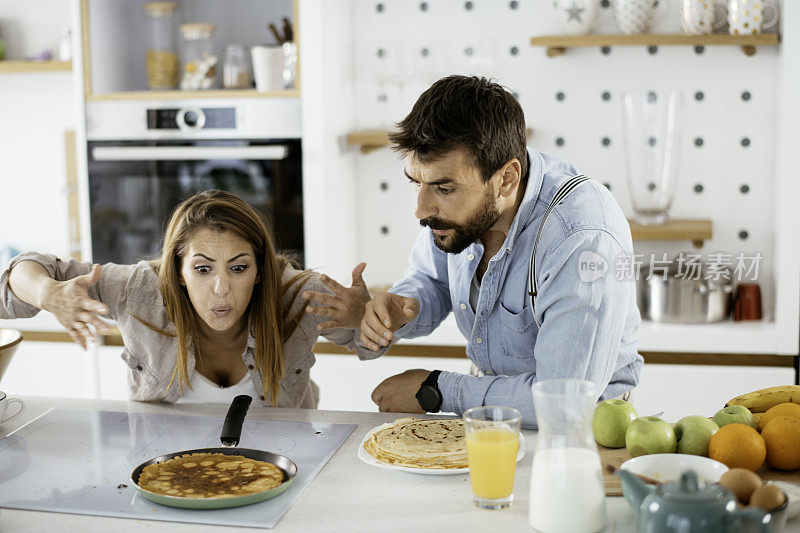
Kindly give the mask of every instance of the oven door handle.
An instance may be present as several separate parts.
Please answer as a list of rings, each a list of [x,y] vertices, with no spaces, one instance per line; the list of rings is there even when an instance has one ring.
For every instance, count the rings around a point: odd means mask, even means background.
[[[95,161],[149,161],[153,160],[188,161],[235,159],[260,160],[282,160],[288,156],[288,147],[284,145],[270,145],[266,146],[96,146],[92,148],[92,154]]]

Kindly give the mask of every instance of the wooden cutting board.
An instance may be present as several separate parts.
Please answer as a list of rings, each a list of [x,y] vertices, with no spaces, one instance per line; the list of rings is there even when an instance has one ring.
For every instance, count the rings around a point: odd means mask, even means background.
[[[603,471],[605,490],[606,496],[622,496],[621,480],[613,473],[608,470],[608,464],[618,468],[631,457],[626,448],[612,449],[597,445],[603,467]],[[786,472],[772,469],[765,463],[757,473],[764,481],[784,481],[800,485],[800,471]]]

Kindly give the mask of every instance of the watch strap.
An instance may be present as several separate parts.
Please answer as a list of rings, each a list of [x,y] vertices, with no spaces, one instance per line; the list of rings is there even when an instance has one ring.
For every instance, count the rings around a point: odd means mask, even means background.
[[[442,371],[440,370],[433,370],[423,382],[421,386],[434,386],[438,391],[438,378]]]

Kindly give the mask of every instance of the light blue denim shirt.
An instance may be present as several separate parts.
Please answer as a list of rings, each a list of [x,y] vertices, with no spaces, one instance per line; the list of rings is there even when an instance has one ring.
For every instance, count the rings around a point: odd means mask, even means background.
[[[468,408],[484,405],[507,405],[521,410],[525,427],[536,427],[532,390],[535,381],[570,377],[590,380],[596,384],[601,400],[619,396],[637,385],[643,363],[634,336],[641,322],[635,296],[634,278],[617,273],[621,258],[633,254],[630,228],[617,202],[605,187],[593,180],[581,185],[554,210],[545,225],[536,255],[538,292],[535,308],[541,327],[537,326],[530,308],[528,278],[530,254],[543,216],[559,185],[578,173],[568,161],[529,149],[530,169],[526,192],[504,243],[490,261],[481,282],[476,310],[469,303],[470,285],[485,248],[477,241],[459,254],[448,254],[436,248],[429,228],[422,229],[411,251],[409,269],[389,291],[419,300],[420,314],[396,332],[396,338],[410,338],[428,335],[453,311],[459,328],[467,340],[466,355],[486,376],[479,377],[443,371],[437,381],[443,396],[442,411],[460,414]],[[607,272],[596,279],[585,267],[586,254],[596,262],[606,261]]]

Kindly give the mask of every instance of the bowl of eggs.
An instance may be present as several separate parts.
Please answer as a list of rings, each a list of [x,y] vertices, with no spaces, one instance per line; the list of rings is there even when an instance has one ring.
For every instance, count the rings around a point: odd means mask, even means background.
[[[783,530],[788,515],[787,511],[789,502],[785,492],[779,487],[772,483],[766,483],[755,473],[749,470],[741,468],[731,468],[721,476],[718,483],[730,491],[735,497],[739,505],[743,507],[749,506],[760,509],[768,513],[764,518],[764,522],[768,527],[769,533],[779,533]],[[742,522],[742,533],[748,533],[758,531],[756,524]]]

